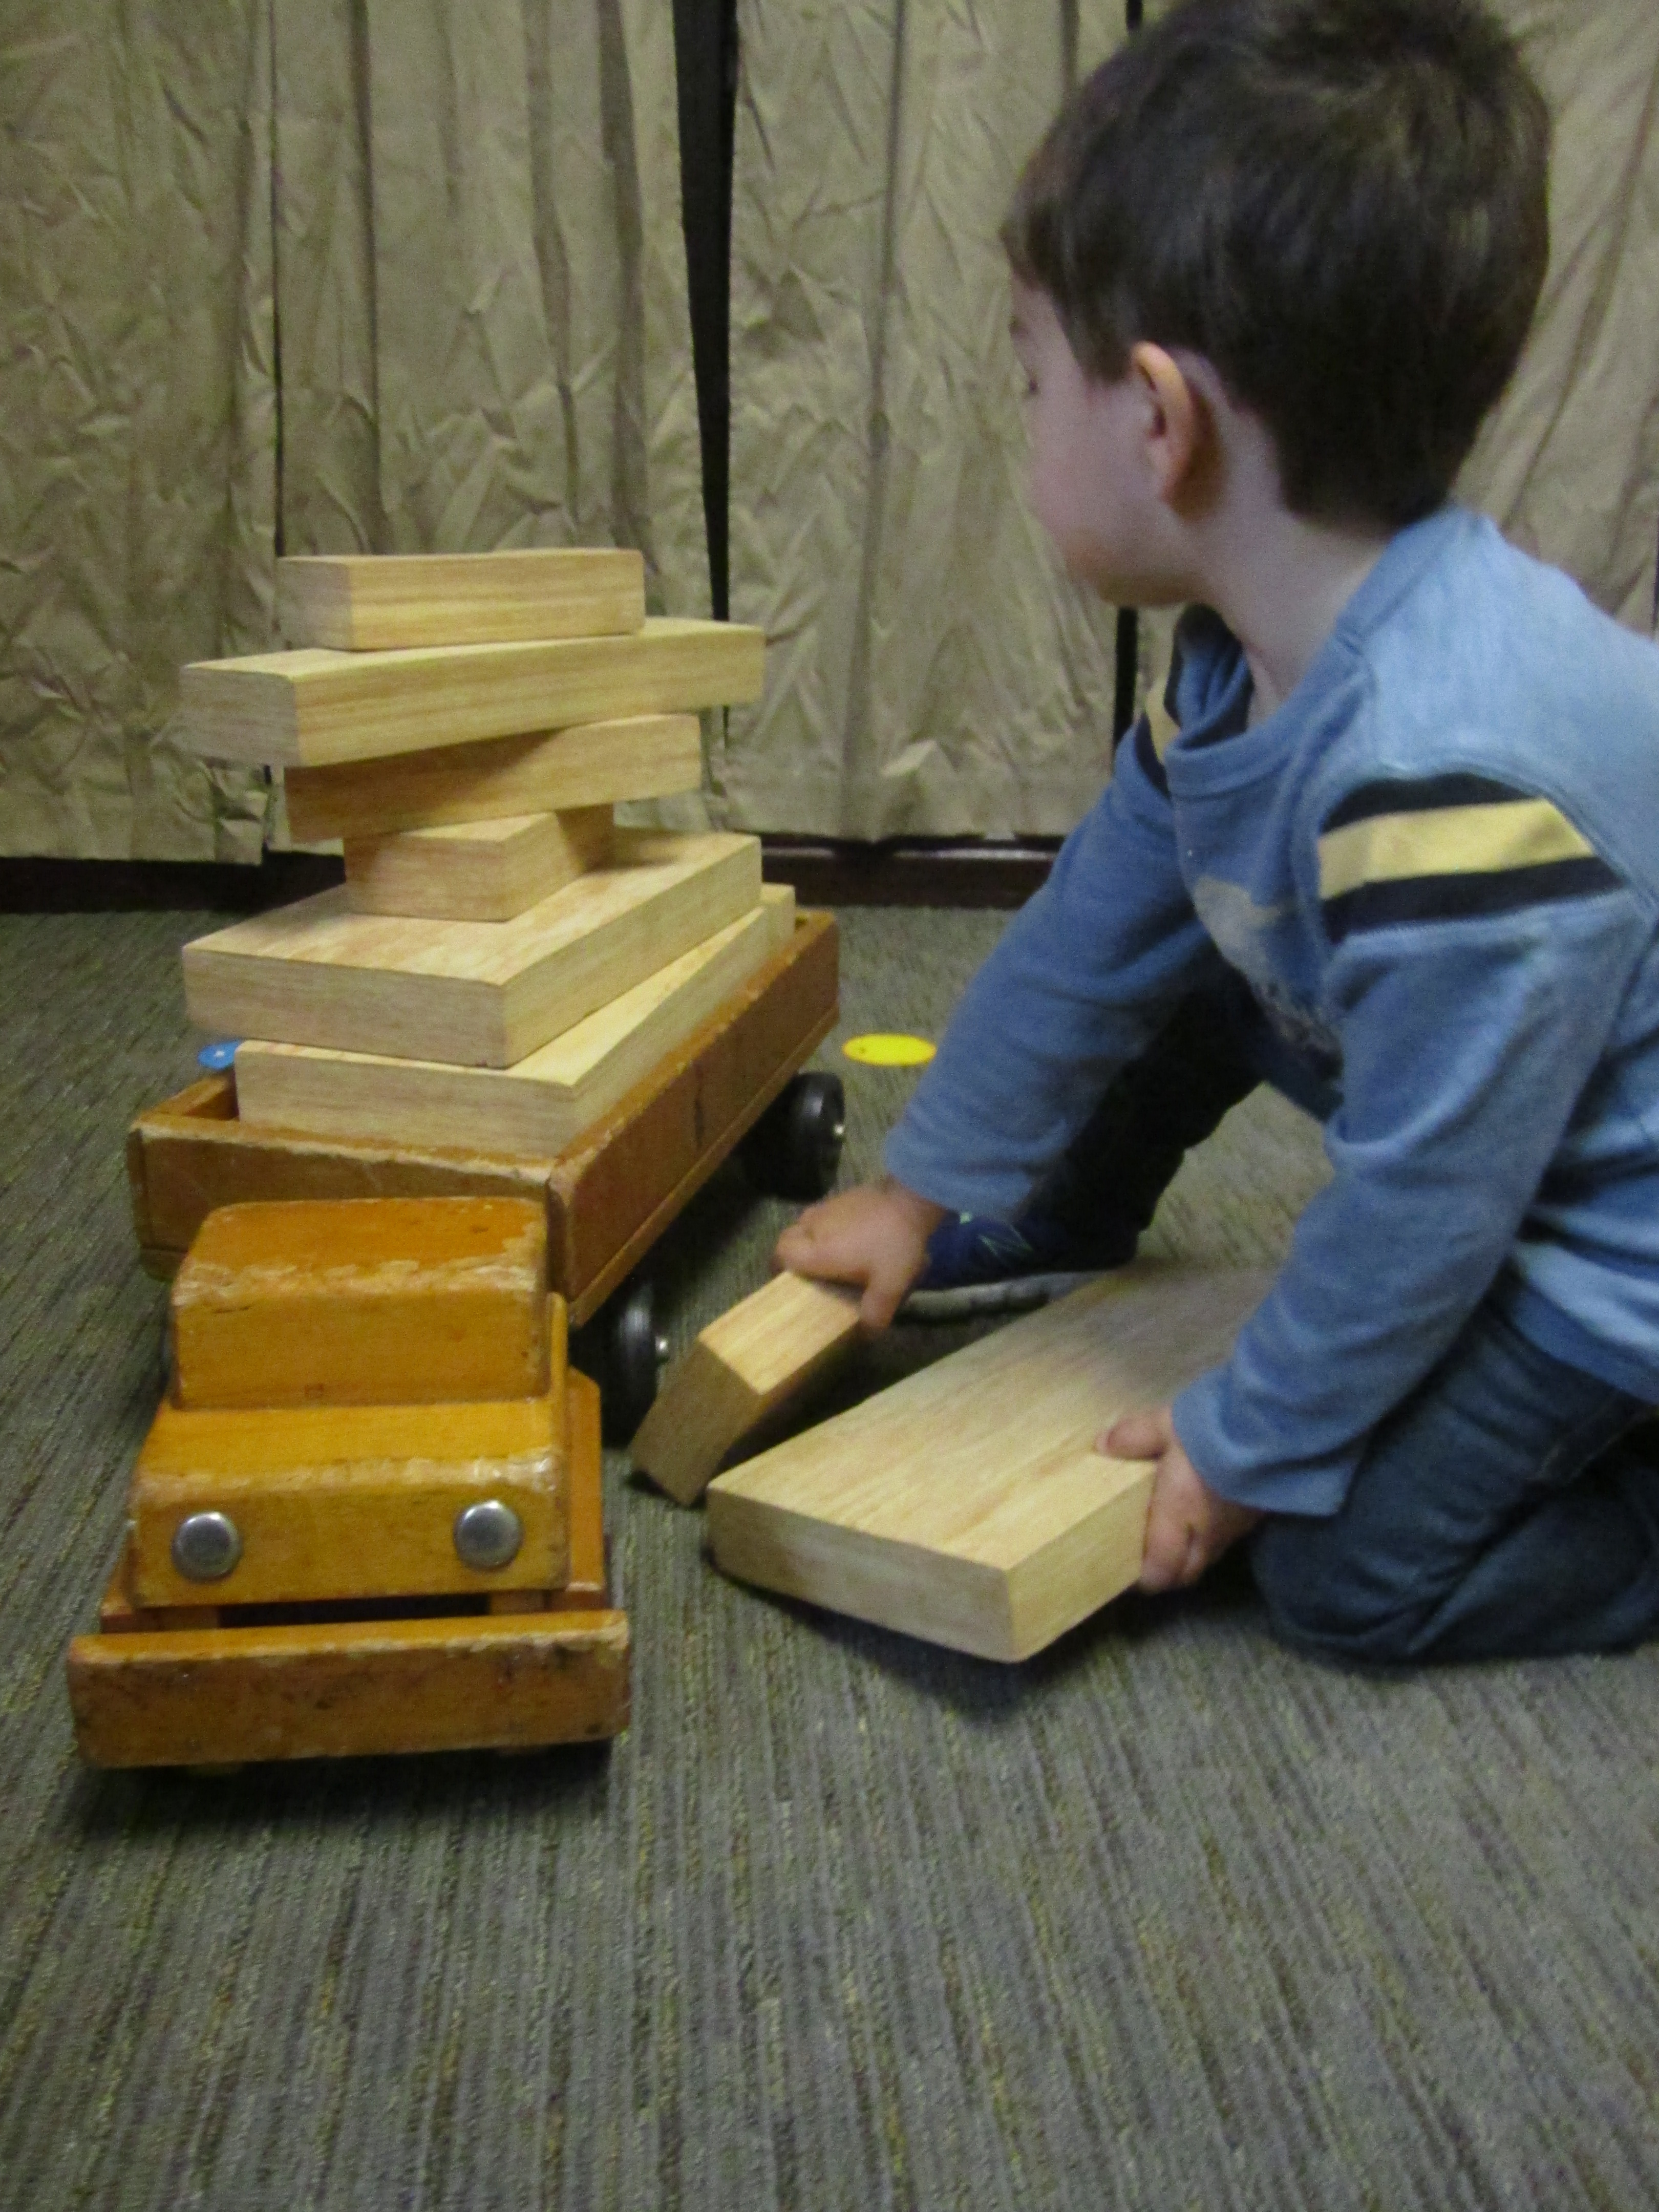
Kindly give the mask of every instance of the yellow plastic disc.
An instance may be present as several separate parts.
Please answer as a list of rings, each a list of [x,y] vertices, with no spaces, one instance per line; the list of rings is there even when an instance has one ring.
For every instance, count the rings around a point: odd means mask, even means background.
[[[893,1067],[916,1066],[927,1063],[934,1056],[936,1047],[930,1042],[919,1036],[892,1033],[872,1033],[848,1039],[842,1048],[845,1056],[854,1061],[872,1066]]]

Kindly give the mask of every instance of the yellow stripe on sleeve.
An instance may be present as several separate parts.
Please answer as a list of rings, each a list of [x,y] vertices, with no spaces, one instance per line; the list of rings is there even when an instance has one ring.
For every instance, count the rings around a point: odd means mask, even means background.
[[[1329,832],[1318,840],[1321,897],[1329,901],[1364,884],[1418,877],[1500,872],[1594,855],[1595,848],[1551,802],[1534,799],[1375,816]]]

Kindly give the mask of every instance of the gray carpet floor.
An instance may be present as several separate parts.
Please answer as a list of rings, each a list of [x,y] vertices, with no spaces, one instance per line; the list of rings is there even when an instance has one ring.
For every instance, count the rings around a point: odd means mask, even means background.
[[[1659,1778],[1653,1751],[1659,1653],[1366,1680],[1317,1668],[1279,1650],[1238,1574],[1179,1601],[1123,1601],[1025,1668],[1003,1670],[757,1595],[719,1577],[702,1553],[702,1526],[607,1463],[608,1505],[635,1649],[633,1726],[607,1751],[253,1768],[226,1778],[85,1771],[74,1755],[62,1674],[65,1640],[89,1625],[117,1540],[130,1463],[155,1405],[161,1290],[137,1270],[120,1154],[127,1120],[194,1073],[175,955],[206,917],[149,915],[0,919],[0,2208],[597,2207],[1003,2208],[1635,2208],[1659,2201]],[[1312,1129],[1280,1102],[1253,1100],[1188,1167],[1152,1232],[1160,1249],[1255,1261],[1275,1254],[1321,1171]],[[843,917],[844,1028],[933,1031],[999,927],[998,916],[853,912]],[[753,1198],[733,1171],[719,1176],[657,1249],[657,1279],[678,1340],[759,1282],[785,1207]],[[849,1173],[868,1169],[910,1079],[841,1061],[850,1094]],[[872,1354],[865,1384],[937,1355],[953,1337],[909,1328]]]

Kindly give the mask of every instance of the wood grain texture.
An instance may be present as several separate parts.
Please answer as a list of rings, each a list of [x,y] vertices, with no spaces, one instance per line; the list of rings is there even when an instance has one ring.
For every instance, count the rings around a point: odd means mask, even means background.
[[[684,712],[755,700],[762,690],[764,635],[757,628],[686,619],[652,618],[630,637],[585,637],[508,644],[419,647],[380,653],[342,653],[313,648],[187,665],[181,672],[179,732],[187,747],[209,757],[289,768],[363,760],[647,713]]]
[[[600,1391],[596,1382],[572,1368],[567,1373],[567,1429],[568,1569],[563,1587],[539,1592],[504,1592],[491,1595],[490,1612],[590,1610],[611,1605],[604,1529]]]
[[[1162,1403],[1228,1353],[1239,1326],[1267,1291],[1269,1274],[1145,1262],[1121,1270],[978,1342],[716,1480],[708,1493],[709,1534],[716,1564],[736,1577],[934,1642],[1006,1662],[1028,1657],[1133,1583],[1139,1571],[1152,1468],[1096,1454],[1091,1440],[1123,1412]]]
[[[675,836],[653,831],[617,831],[612,866],[586,874],[508,922],[439,921],[352,913],[343,886],[187,944],[182,957],[190,1018],[213,1033],[462,1065],[507,1067],[758,904],[762,890],[759,839],[726,834]]]
[[[507,1069],[478,1069],[255,1042],[242,1045],[235,1059],[239,1099],[248,1120],[317,1133],[380,1137],[547,1158],[562,1150],[603,1115],[790,938],[793,927],[793,895],[784,886],[766,886],[760,905]]]
[[[629,634],[641,629],[645,618],[643,557],[636,550],[582,548],[509,550],[467,555],[287,556],[276,562],[276,612],[279,629],[289,645],[357,651]]]
[[[307,1136],[240,1119],[232,1076],[216,1074],[139,1115],[129,1133],[129,1176],[147,1269],[166,1280],[212,1207],[258,1198],[466,1194],[536,1195],[548,1210],[550,1284],[568,1300],[573,1326],[587,1319],[708,1177],[833,1026],[837,1013],[838,933],[831,915],[798,912],[792,940],[573,1146],[547,1160],[368,1138]]]
[[[608,720],[556,731],[434,748],[392,758],[286,771],[284,785],[290,833],[297,840],[360,839],[397,831],[672,795],[698,788],[703,777],[700,725],[693,714],[653,714]]]
[[[552,1349],[548,1387],[539,1396],[491,1401],[183,1411],[164,1402],[138,1456],[128,1492],[131,1600],[142,1609],[208,1603],[227,1606],[549,1588],[563,1583],[568,1571],[564,1307],[555,1300],[549,1331]],[[492,1498],[510,1506],[523,1524],[523,1543],[511,1563],[492,1571],[466,1566],[454,1550],[454,1518],[466,1506]],[[170,1550],[178,1527],[191,1513],[224,1512],[241,1535],[241,1556],[229,1573],[205,1584],[179,1573]]]
[[[532,1200],[466,1196],[249,1203],[219,1210],[204,1219],[172,1285],[173,1402],[185,1409],[508,1399],[543,1395],[550,1385],[545,1208]]]
[[[77,1749],[94,1765],[232,1765],[244,1761],[495,1748],[518,1749],[611,1737],[628,1724],[630,1645],[626,1613],[600,1608],[575,1613],[396,1620],[76,1638],[70,1646],[67,1676]]]
[[[354,911],[442,920],[508,921],[611,858],[614,832],[613,809],[598,806],[429,828],[345,842],[344,853],[348,901]]]
[[[678,1504],[694,1504],[731,1450],[787,1406],[798,1404],[812,1386],[824,1379],[860,1339],[857,1295],[845,1289],[782,1273],[705,1328],[665,1382],[631,1444],[632,1461]]]

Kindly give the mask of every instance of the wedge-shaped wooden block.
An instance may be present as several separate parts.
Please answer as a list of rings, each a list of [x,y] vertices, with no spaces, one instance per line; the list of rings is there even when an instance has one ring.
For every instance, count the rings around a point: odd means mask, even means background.
[[[781,1273],[704,1330],[670,1376],[631,1443],[633,1462],[679,1504],[695,1504],[729,1451],[827,1376],[860,1338],[857,1296],[845,1289]]]
[[[242,1044],[235,1060],[240,1111],[250,1122],[313,1133],[369,1136],[529,1155],[559,1152],[598,1121],[751,974],[788,942],[793,929],[793,895],[786,886],[765,886],[760,905],[508,1069],[470,1068],[256,1042]]]
[[[562,1305],[551,1385],[540,1397],[449,1404],[315,1407],[185,1412],[163,1403],[136,1464],[128,1497],[131,1602],[143,1609],[213,1602],[222,1607],[557,1587],[568,1575]],[[495,1566],[475,1565],[458,1516],[485,1503],[518,1517],[518,1546]],[[186,1572],[191,1543],[179,1531],[197,1516],[222,1516],[234,1533],[228,1568],[207,1579]]]
[[[632,636],[587,637],[510,644],[419,647],[371,655],[311,648],[186,665],[180,682],[180,733],[189,747],[210,757],[283,766],[306,766],[366,759],[565,726],[605,718],[738,703],[759,697],[763,682],[763,632],[743,625],[653,617]]]
[[[173,1401],[183,1409],[524,1398],[546,1392],[550,1376],[545,1212],[529,1200],[455,1197],[284,1201],[234,1206],[208,1215],[172,1285]]]
[[[653,714],[610,720],[551,732],[434,749],[380,760],[287,771],[284,781],[289,830],[302,842],[338,837],[349,842],[398,831],[668,796],[699,788],[702,770],[700,726],[695,714]]]
[[[603,866],[610,856],[614,830],[612,809],[598,807],[449,825],[346,842],[344,854],[349,903],[356,911],[444,920],[507,921],[590,871]]]
[[[612,865],[586,874],[508,922],[439,921],[353,914],[343,887],[221,930],[184,948],[185,994],[191,1019],[215,1033],[462,1065],[508,1067],[756,906],[761,898],[759,839],[722,833],[678,836],[647,831],[617,831]]]
[[[80,1756],[94,1765],[232,1765],[246,1761],[486,1748],[518,1749],[608,1738],[626,1726],[629,1715],[629,1636],[626,1613],[598,1609],[526,1616],[394,1620],[76,1638],[69,1648],[67,1682]]]
[[[945,1645],[1008,1662],[1028,1657],[1131,1585],[1139,1574],[1152,1468],[1103,1457],[1091,1440],[1122,1413],[1161,1403],[1223,1358],[1272,1279],[1267,1273],[1138,1263],[985,1339],[714,1480],[708,1492],[709,1534],[717,1565],[745,1580]]]
[[[289,646],[354,650],[501,642],[633,633],[645,620],[643,558],[638,550],[583,548],[514,550],[466,555],[288,556],[276,563],[276,610],[279,628]]]

